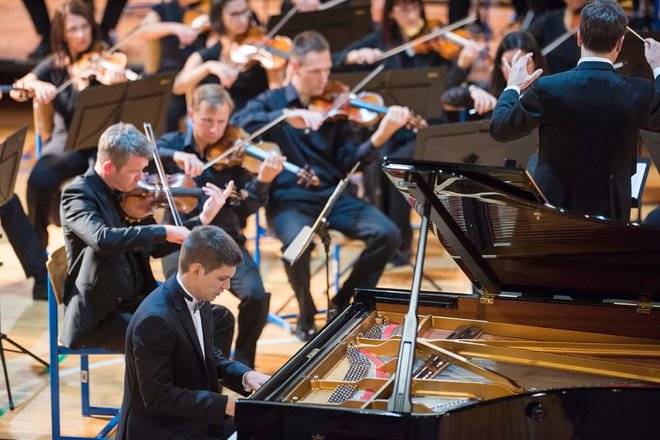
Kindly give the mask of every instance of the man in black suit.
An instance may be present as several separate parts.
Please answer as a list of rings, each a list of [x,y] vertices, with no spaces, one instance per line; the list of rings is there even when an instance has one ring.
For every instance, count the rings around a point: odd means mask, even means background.
[[[84,346],[101,347],[123,354],[125,331],[131,316],[143,298],[157,286],[149,264],[149,255],[165,255],[177,249],[189,232],[188,228],[169,225],[157,225],[151,220],[137,224],[129,224],[118,206],[122,194],[135,189],[152,155],[153,147],[142,133],[130,124],[119,123],[108,128],[100,138],[95,166],[74,180],[62,193],[61,215],[68,263],[68,270],[63,296],[65,311],[60,339],[65,346],[72,348]],[[230,192],[208,183],[202,190],[209,196],[200,215],[185,224],[190,227],[200,224],[208,224],[222,207]],[[219,306],[215,312],[217,336],[223,335],[220,347],[228,351],[233,334],[233,318],[228,310]]]
[[[179,259],[179,272],[150,294],[139,307],[130,322],[126,336],[126,355],[125,388],[117,440],[178,438],[183,439],[225,438],[233,431],[234,398],[218,394],[218,378],[227,387],[243,395],[259,389],[269,377],[251,370],[237,361],[230,361],[213,348],[211,302],[230,286],[230,279],[242,261],[242,251],[229,235],[218,227],[209,225],[195,228],[183,243]]]
[[[651,38],[644,41],[646,57],[654,72],[655,84],[645,79],[625,77],[617,73],[612,65],[621,49],[628,20],[620,6],[609,0],[595,0],[583,8],[577,37],[582,56],[576,68],[566,72],[538,79],[542,71],[528,72],[532,54],[517,54],[510,65],[503,63],[508,71],[508,86],[501,95],[492,116],[491,134],[496,140],[504,142],[522,137],[536,127],[540,127],[538,165],[534,173],[535,180],[551,204],[564,209],[590,215],[599,215],[628,222],[631,205],[631,175],[635,172],[637,139],[640,128],[660,129],[660,80],[660,44]],[[520,92],[532,84],[520,98]]]

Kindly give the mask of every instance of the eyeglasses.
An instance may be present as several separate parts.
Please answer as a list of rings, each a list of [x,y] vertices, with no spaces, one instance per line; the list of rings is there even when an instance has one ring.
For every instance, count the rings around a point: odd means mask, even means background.
[[[65,33],[68,35],[74,35],[78,33],[84,33],[88,32],[91,28],[91,26],[88,22],[79,26],[75,26],[69,27],[65,29]]]
[[[247,8],[241,11],[229,12],[225,13],[229,18],[234,19],[238,19],[247,17],[251,16],[252,12],[249,8]]]

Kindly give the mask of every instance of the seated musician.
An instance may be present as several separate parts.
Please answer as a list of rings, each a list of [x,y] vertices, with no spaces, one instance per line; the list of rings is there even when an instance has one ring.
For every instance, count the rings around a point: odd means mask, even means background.
[[[545,60],[538,45],[531,34],[524,32],[513,32],[508,34],[501,40],[494,57],[493,64],[494,64],[489,83],[471,83],[453,86],[447,89],[442,96],[442,103],[445,109],[460,109],[469,110],[474,109],[478,118],[488,114],[494,109],[498,97],[506,86],[509,72],[502,67],[503,59],[510,63],[514,54],[519,50],[533,54],[529,67],[530,73],[539,68],[545,70]],[[458,82],[462,83],[467,79],[473,62],[477,55],[477,51],[471,49],[462,51],[456,64],[461,66],[462,77]]]
[[[250,174],[239,165],[210,168],[201,173],[204,162],[211,158],[210,154],[216,148],[221,151],[222,141],[226,141],[226,149],[234,145],[230,138],[237,129],[227,125],[233,108],[233,104],[228,92],[219,85],[207,84],[198,87],[193,94],[189,116],[193,130],[187,134],[175,132],[164,135],[157,144],[167,166],[169,157],[174,157],[182,166],[175,171],[185,171],[189,176],[200,176],[195,179],[201,187],[208,181],[218,186],[232,188],[237,195],[246,195],[242,200],[233,200],[224,206],[211,223],[221,227],[239,244],[243,257],[243,263],[239,265],[229,290],[241,300],[238,319],[238,335],[233,358],[253,368],[257,341],[267,320],[270,294],[265,291],[258,269],[245,247],[246,238],[240,229],[244,219],[266,204],[270,183],[282,169],[284,158],[280,155],[272,154],[262,163],[256,176]],[[164,273],[168,276],[175,272],[178,254],[164,258]],[[173,264],[165,264],[173,259]]]
[[[422,0],[387,0],[384,5],[380,21],[380,26],[369,34],[333,55],[333,65],[338,68],[352,66],[367,66],[378,63],[380,55],[384,52],[422,35],[431,29],[428,25],[435,26],[431,21],[427,20]],[[416,49],[412,48],[384,60],[387,68],[419,68],[446,65],[450,62],[438,52],[433,50],[424,53],[416,53]]]
[[[124,353],[124,335],[129,320],[143,298],[157,286],[149,264],[149,255],[163,255],[177,249],[190,231],[184,226],[157,225],[151,220],[129,225],[119,205],[128,201],[125,194],[135,189],[152,157],[153,148],[144,135],[132,125],[120,123],[108,128],[101,136],[95,165],[65,188],[62,195],[61,216],[68,263],[68,275],[64,286],[63,299],[65,310],[60,339],[65,346],[75,349],[84,346],[101,347],[120,353]],[[228,193],[208,183],[202,190],[209,196],[199,217],[187,221],[187,227],[209,223],[225,203]],[[224,307],[214,306],[216,340],[227,354],[233,332],[233,317]]]
[[[53,54],[38,64],[33,71],[17,81],[15,86],[28,90],[30,95],[42,106],[52,103],[55,113],[53,133],[51,138],[44,146],[41,157],[35,165],[28,180],[27,201],[29,218],[44,245],[48,244],[48,233],[47,228],[50,223],[51,211],[60,204],[56,197],[62,183],[66,180],[82,173],[89,167],[94,151],[88,150],[63,153],[68,130],[73,117],[81,90],[91,84],[97,84],[101,81],[108,84],[126,80],[122,66],[101,72],[91,66],[85,75],[81,74],[74,75],[74,67],[85,69],[78,61],[84,56],[102,50],[101,32],[86,4],[78,0],[72,0],[60,5],[56,11],[52,23],[52,37],[51,41]],[[12,92],[12,97],[21,100],[27,99],[27,94]],[[57,93],[57,88],[63,85],[75,76],[72,84]]]
[[[197,0],[173,0],[155,4],[142,21],[138,33],[139,37],[147,41],[159,40],[160,55],[156,73],[171,72],[178,72],[183,68],[186,61],[194,52],[211,46],[217,41],[217,37],[207,30],[208,26],[196,27],[195,21],[205,14],[208,19],[208,11],[203,11]],[[168,109],[166,126],[168,131],[178,130],[180,118],[186,115],[186,101],[184,95],[172,95]],[[188,21],[188,17],[198,17]]]
[[[225,231],[215,226],[202,226],[193,230],[184,241],[178,264],[178,272],[150,294],[137,310],[130,322],[126,337],[126,353],[125,388],[117,439],[190,439],[227,438],[233,431],[233,419],[235,408],[235,398],[218,394],[218,382],[243,395],[259,389],[270,377],[251,370],[237,361],[231,361],[213,349],[211,302],[230,286],[230,280],[241,263],[242,251]]]
[[[289,161],[301,167],[308,166],[320,177],[320,185],[307,187],[298,184],[296,177],[290,173],[282,173],[271,183],[271,194],[267,207],[269,222],[285,249],[304,226],[312,224],[340,180],[358,161],[367,162],[375,158],[378,149],[409,119],[408,108],[394,106],[390,108],[378,127],[368,140],[361,142],[358,131],[346,120],[324,123],[324,114],[306,109],[312,99],[324,94],[332,65],[329,44],[322,35],[312,31],[300,33],[294,40],[292,58],[290,62],[291,82],[285,87],[266,92],[250,102],[244,109],[234,114],[231,122],[251,132],[286,114],[286,121],[267,132],[265,137],[278,144]],[[337,311],[348,305],[356,286],[374,287],[387,263],[399,246],[400,236],[396,226],[377,209],[345,191],[328,216],[330,228],[338,230],[350,237],[364,241],[366,247],[355,263],[351,274],[332,301],[332,308]],[[303,340],[309,340],[315,333],[314,317],[316,309],[310,293],[310,248],[295,265],[285,264],[287,275],[299,301],[300,313],[296,335]]]
[[[256,18],[246,0],[212,0],[210,18],[212,28],[219,38],[218,43],[209,48],[202,49],[190,55],[183,68],[176,78],[173,87],[173,93],[180,95],[192,91],[197,84],[204,82],[219,83],[229,91],[237,109],[243,108],[247,101],[269,88],[269,83],[277,87],[283,81],[284,70],[265,70],[260,64],[246,65],[244,70],[231,56],[232,51],[239,47],[245,37],[253,33],[259,33]]]
[[[613,66],[623,44],[628,18],[620,6],[610,0],[594,0],[583,8],[577,38],[581,48],[582,58],[573,70],[538,79],[542,73],[540,69],[530,73],[531,53],[514,55],[511,66],[504,61],[504,69],[508,71],[508,86],[500,96],[493,113],[490,131],[493,138],[503,142],[516,139],[539,127],[538,165],[534,173],[534,179],[551,204],[560,208],[584,214],[599,215],[622,221],[629,221],[631,205],[631,176],[636,170],[636,148],[640,127],[660,130],[660,43],[652,39],[644,39],[647,60],[655,74],[655,85],[647,79],[626,77],[619,74]]]
[[[548,69],[548,73],[558,73],[570,70],[574,67],[580,58],[580,49],[577,44],[576,33],[570,32],[579,26],[581,12],[588,0],[564,0],[565,8],[550,10],[540,15],[530,26],[528,30],[534,37],[537,41],[540,47],[544,48],[561,38],[566,38],[561,44],[547,54],[546,57]]]

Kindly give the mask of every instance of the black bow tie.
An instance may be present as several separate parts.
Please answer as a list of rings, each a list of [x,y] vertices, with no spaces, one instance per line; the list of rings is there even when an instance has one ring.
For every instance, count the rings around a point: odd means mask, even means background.
[[[195,301],[193,297],[184,292],[184,296],[186,300],[186,301],[194,303],[193,304],[193,313],[198,312],[204,304],[204,301]]]

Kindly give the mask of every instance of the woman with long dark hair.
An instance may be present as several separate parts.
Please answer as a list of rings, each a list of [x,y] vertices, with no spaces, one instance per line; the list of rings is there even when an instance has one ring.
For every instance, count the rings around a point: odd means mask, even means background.
[[[269,88],[269,85],[275,87],[281,85],[283,78],[283,71],[267,71],[257,64],[246,70],[239,71],[240,66],[233,62],[230,55],[232,50],[238,47],[245,35],[259,25],[253,12],[250,8],[246,0],[212,0],[210,18],[212,27],[219,39],[218,43],[211,47],[199,50],[191,55],[186,62],[184,67],[176,77],[173,88],[173,93],[181,95],[193,90],[199,83],[219,83],[229,91],[237,110],[243,107],[248,101]]]

